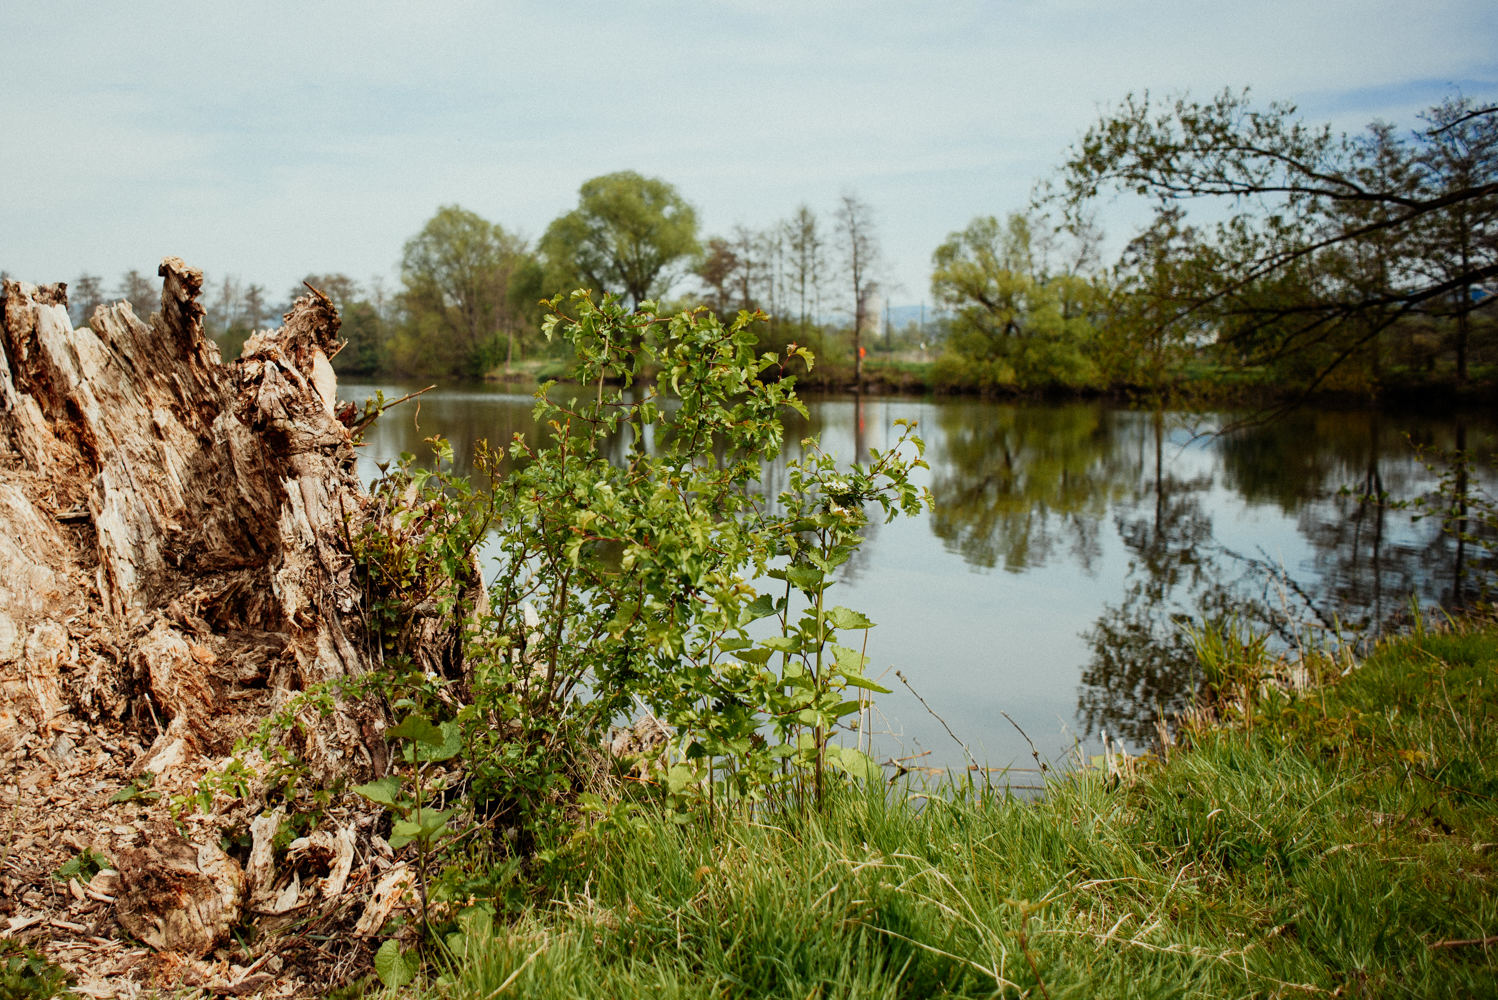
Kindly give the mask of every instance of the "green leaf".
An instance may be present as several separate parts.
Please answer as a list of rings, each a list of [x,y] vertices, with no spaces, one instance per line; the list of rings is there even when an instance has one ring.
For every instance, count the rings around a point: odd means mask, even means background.
[[[381,945],[374,958],[374,965],[377,976],[387,989],[397,989],[406,985],[414,980],[417,970],[414,960],[400,949],[398,942],[394,939],[387,939]]]
[[[836,644],[832,646],[837,670],[845,676],[858,676],[862,674],[864,666],[868,663],[868,658],[857,651],[845,646]]]
[[[112,803],[123,803],[138,799],[149,802],[155,801],[160,798],[160,793],[149,790],[153,783],[156,776],[154,772],[146,771],[118,791],[108,801]]]
[[[671,767],[667,773],[667,782],[668,790],[674,794],[679,793],[696,780],[698,776],[696,769],[684,763],[677,763]]]
[[[393,775],[387,775],[374,781],[357,786],[353,790],[358,794],[376,803],[392,808],[396,806],[400,798],[401,782],[400,777]]]
[[[849,686],[878,693],[886,694],[891,693],[890,689],[879,684],[860,674],[843,674],[844,681]]]
[[[769,594],[761,594],[752,602],[743,609],[742,624],[775,614],[775,599]]]
[[[876,761],[861,751],[836,744],[829,744],[825,749],[826,759],[831,765],[858,779],[874,780],[882,777],[882,770]]]
[[[431,747],[424,742],[417,749],[416,755],[419,760],[431,762],[439,762],[451,759],[461,751],[463,743],[461,729],[456,721],[449,720],[442,722],[438,728],[442,737],[441,746]]]
[[[828,611],[826,615],[828,621],[837,629],[864,629],[873,627],[875,623],[860,613],[841,606],[837,606]]]
[[[401,723],[387,731],[387,739],[405,739],[417,743],[422,743],[435,748],[442,748],[446,741],[442,729],[423,716],[413,713],[405,718]]]
[[[786,572],[786,576],[792,585],[805,592],[813,592],[823,587],[825,579],[825,573],[820,569],[810,566],[796,566],[789,568]]]

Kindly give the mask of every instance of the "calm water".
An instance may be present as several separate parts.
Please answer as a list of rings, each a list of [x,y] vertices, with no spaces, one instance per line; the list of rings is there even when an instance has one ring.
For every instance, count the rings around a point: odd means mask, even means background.
[[[1416,454],[1419,447],[1494,452],[1495,427],[1491,418],[1430,418],[1359,412],[1302,412],[1270,425],[1216,436],[1237,415],[1140,412],[1095,403],[1027,404],[868,398],[809,400],[810,419],[787,427],[787,441],[818,433],[825,449],[848,460],[893,442],[895,419],[915,419],[926,442],[933,513],[868,528],[866,543],[834,589],[835,602],[863,611],[879,623],[869,638],[870,671],[895,691],[877,701],[884,718],[880,755],[931,752],[921,763],[963,767],[964,750],[893,674],[896,668],[979,760],[992,766],[1031,765],[1029,746],[1004,715],[1024,729],[1044,757],[1057,761],[1078,747],[1097,754],[1102,730],[1136,745],[1149,741],[1157,713],[1175,711],[1189,700],[1195,677],[1178,620],[1240,610],[1289,636],[1299,621],[1366,629],[1408,608],[1413,593],[1425,603],[1451,606],[1470,591],[1470,574],[1456,573],[1463,556],[1436,523],[1358,499],[1373,492],[1406,499],[1430,490],[1437,480]],[[481,440],[506,443],[516,431],[536,438],[529,396],[480,387],[434,391],[388,413],[368,434],[360,463],[367,481],[376,465],[405,451],[426,454],[425,437],[444,434],[461,458]],[[340,394],[359,401],[379,387],[392,399],[410,386],[345,384]],[[1487,465],[1475,471],[1473,485],[1494,493],[1494,470]],[[778,490],[785,479],[783,464],[767,471],[766,485]]]

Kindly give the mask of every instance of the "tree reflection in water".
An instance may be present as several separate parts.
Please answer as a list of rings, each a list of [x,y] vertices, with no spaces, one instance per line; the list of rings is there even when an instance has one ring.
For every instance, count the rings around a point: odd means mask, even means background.
[[[1274,423],[1244,429],[1216,440],[1225,486],[1251,504],[1272,504],[1294,519],[1311,552],[1303,565],[1284,566],[1261,549],[1238,552],[1218,542],[1207,506],[1212,476],[1182,478],[1170,473],[1165,457],[1168,416],[1152,415],[1153,474],[1134,499],[1132,512],[1116,517],[1118,535],[1130,554],[1124,597],[1116,604],[1108,604],[1086,636],[1094,654],[1083,672],[1077,715],[1087,734],[1102,728],[1143,744],[1153,737],[1155,719],[1177,715],[1195,696],[1198,671],[1181,623],[1234,620],[1274,635],[1284,648],[1303,641],[1368,639],[1395,621],[1412,599],[1449,608],[1461,606],[1463,581],[1470,575],[1470,543],[1442,532],[1436,517],[1415,524],[1388,500],[1414,497],[1430,487],[1431,476],[1418,459],[1412,439],[1441,452],[1467,449],[1467,423],[1461,419],[1439,425],[1421,425],[1408,436],[1387,433],[1387,417],[1373,411],[1300,413]],[[1473,485],[1465,466],[1452,475],[1451,507],[1460,517]]]
[[[958,552],[972,565],[1018,573],[1045,564],[1063,544],[1084,571],[1090,571],[1100,552],[1098,529],[1111,504],[1133,480],[1133,463],[1115,446],[1116,414],[1098,403],[1050,407],[963,402],[943,405],[938,418],[943,445],[932,461],[933,531],[949,550]]]

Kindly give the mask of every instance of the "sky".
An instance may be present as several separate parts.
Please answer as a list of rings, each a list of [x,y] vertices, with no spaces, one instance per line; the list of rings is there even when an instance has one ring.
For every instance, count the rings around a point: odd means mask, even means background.
[[[396,289],[401,248],[442,205],[457,204],[536,242],[552,219],[575,207],[580,183],[622,169],[667,179],[696,210],[704,237],[772,225],[806,203],[828,224],[840,196],[851,192],[871,206],[884,260],[881,274],[895,304],[928,301],[931,251],[975,217],[1025,209],[1034,184],[1055,170],[1090,124],[1130,93],[1198,96],[1250,86],[1257,99],[1295,102],[1307,119],[1355,132],[1377,117],[1413,128],[1417,112],[1459,91],[1476,100],[1498,98],[1498,7],[1489,0],[1291,0],[1112,2],[1098,0],[989,0],[985,2],[619,2],[265,2],[246,4],[6,0],[0,79],[0,268],[20,279],[44,283],[97,273],[112,290],[129,268],[153,275],[162,255],[179,255],[214,282],[228,275],[263,285],[276,303],[306,274],[338,272]],[[1115,244],[1127,238],[1127,214],[1105,209],[1103,222]]]

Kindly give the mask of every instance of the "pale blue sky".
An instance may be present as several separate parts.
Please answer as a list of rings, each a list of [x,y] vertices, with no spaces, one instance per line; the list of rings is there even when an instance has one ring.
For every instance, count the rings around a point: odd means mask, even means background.
[[[25,280],[54,281],[97,272],[110,288],[132,266],[151,274],[160,256],[177,253],[215,278],[228,273],[265,285],[276,301],[307,271],[383,276],[393,288],[402,245],[441,204],[456,203],[535,240],[552,218],[574,206],[581,181],[623,168],[669,179],[697,209],[705,235],[767,225],[806,203],[828,219],[841,191],[853,190],[873,207],[897,304],[926,298],[931,251],[975,216],[1023,209],[1030,190],[1104,108],[1133,91],[1210,93],[1251,84],[1259,98],[1295,101],[1309,117],[1355,131],[1377,116],[1411,126],[1417,112],[1458,89],[1477,100],[1498,98],[1498,9],[1488,0],[1238,2],[706,3],[386,3],[126,4],[8,1],[0,82],[5,118],[0,138],[0,267]]]

